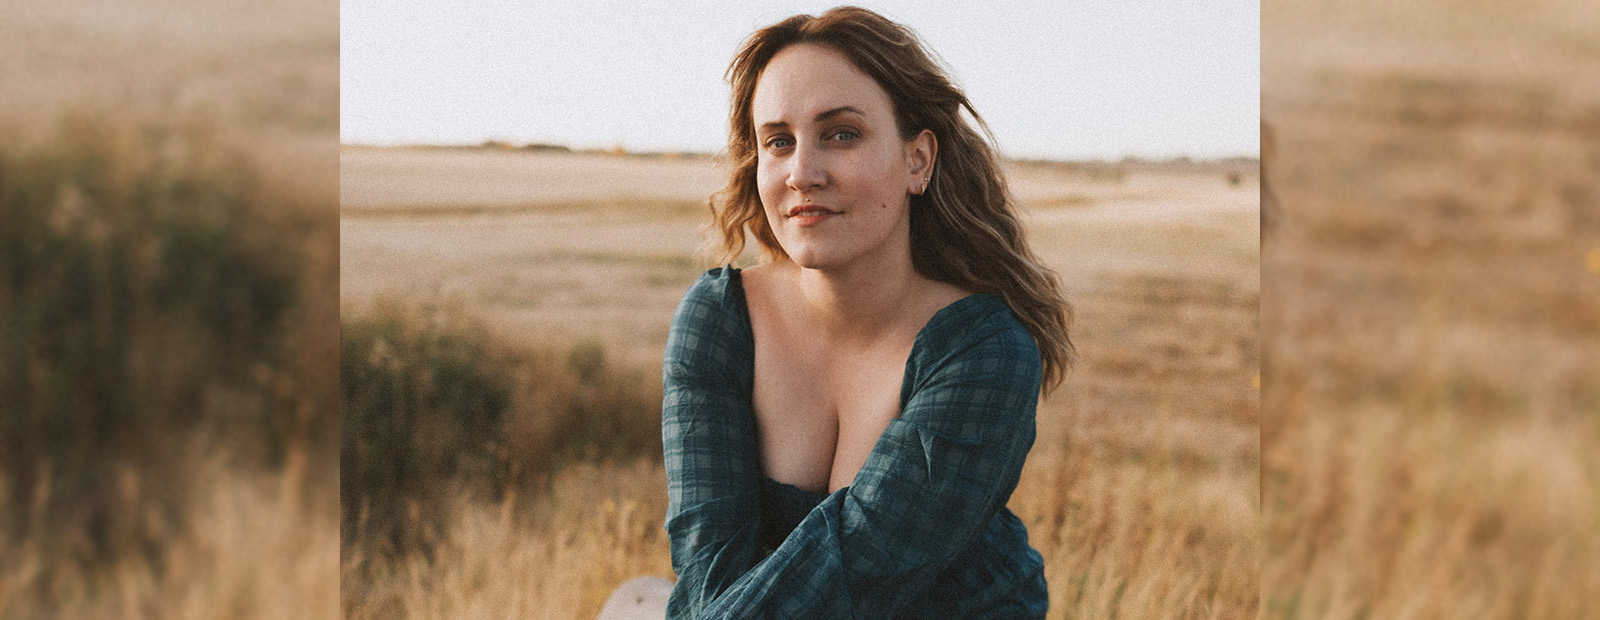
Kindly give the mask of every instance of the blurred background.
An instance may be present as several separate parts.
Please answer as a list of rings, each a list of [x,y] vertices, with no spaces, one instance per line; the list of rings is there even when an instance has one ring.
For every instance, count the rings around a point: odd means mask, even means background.
[[[742,39],[761,26],[832,5],[818,2],[568,4],[354,2],[341,4],[340,222],[342,606],[351,618],[510,616],[561,619],[593,618],[613,587],[638,575],[672,576],[663,521],[667,500],[659,437],[660,367],[669,322],[681,294],[709,264],[700,235],[709,196],[726,182],[728,170],[716,154],[726,140],[727,87],[721,77]],[[1256,3],[1010,3],[1006,7],[885,1],[863,3],[915,29],[947,63],[993,129],[1035,251],[1060,274],[1079,318],[1073,334],[1084,361],[1039,411],[1039,437],[1010,507],[1026,522],[1051,584],[1051,617],[1252,617],[1258,610],[1257,548],[1260,466],[1258,391],[1259,215],[1259,15]]]
[[[337,322],[337,14],[332,3],[168,0],[0,3],[0,371],[0,618],[276,618],[332,616],[337,611]]]
[[[1553,0],[1536,2],[1264,2],[1262,21],[1263,114],[1277,138],[1264,163],[1278,200],[1280,223],[1263,242],[1261,319],[1263,332],[1261,568],[1262,610],[1266,618],[1592,618],[1600,607],[1600,356],[1600,127],[1600,34],[1600,7],[1591,2]]]

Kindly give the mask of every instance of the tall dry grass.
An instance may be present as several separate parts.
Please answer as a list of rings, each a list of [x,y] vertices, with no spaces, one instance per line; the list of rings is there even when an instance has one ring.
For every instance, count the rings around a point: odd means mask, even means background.
[[[60,556],[42,536],[0,541],[5,566],[0,571],[0,616],[22,620],[66,618],[190,619],[233,618],[326,618],[336,613],[338,597],[337,532],[333,519],[331,480],[302,465],[285,470],[243,470],[213,445],[191,447],[185,470],[165,476],[182,476],[186,494],[174,504],[183,526],[163,535],[151,555],[122,555],[91,563],[74,562]],[[120,505],[133,512],[146,508],[162,493],[149,488],[170,483],[131,466],[116,472]],[[71,534],[33,514],[18,515],[10,507],[0,514],[8,520],[20,519],[55,534]],[[31,497],[17,497],[12,491],[0,488],[0,503],[39,504],[50,500],[50,491],[36,491]]]
[[[1237,618],[1258,615],[1259,416],[1258,395],[1252,381],[1257,367],[1256,294],[1252,281],[1213,276],[1137,275],[1110,278],[1076,298],[1086,363],[1040,411],[1040,434],[1011,505],[1028,526],[1032,544],[1044,555],[1051,594],[1050,618]],[[1245,239],[1254,238],[1254,230],[1238,230]]]
[[[385,562],[382,573],[361,567],[369,559],[363,547],[346,551],[343,580],[343,611],[345,618],[509,618],[554,619],[593,618],[612,589],[629,578],[643,574],[672,575],[662,517],[666,512],[665,474],[659,463],[649,459],[625,460],[578,461],[554,471],[549,481],[529,495],[511,494],[495,502],[458,495],[443,503],[452,518],[440,541],[430,554],[410,554]]]
[[[1280,141],[1274,188],[1296,226],[1265,249],[1262,315],[1264,330],[1262,580],[1267,618],[1593,618],[1600,609],[1600,381],[1600,276],[1585,263],[1600,234],[1600,96],[1566,78],[1593,67],[1594,52],[1561,44],[1563,33],[1592,28],[1593,21],[1572,18],[1578,3],[1554,2],[1508,15],[1485,3],[1451,8],[1452,19],[1322,20],[1316,37],[1385,42],[1354,58],[1329,45],[1326,57],[1287,51],[1302,48],[1310,12],[1278,7],[1285,54],[1299,57],[1279,68],[1265,100]]]
[[[1522,240],[1513,222],[1453,227],[1424,211],[1362,213],[1348,204],[1318,212],[1329,198],[1311,199],[1287,182],[1282,191],[1296,212],[1307,240],[1286,244],[1264,267],[1275,288],[1262,308],[1268,331],[1264,425],[1263,584],[1271,617],[1580,618],[1592,615],[1600,584],[1600,463],[1593,446],[1600,445],[1600,393],[1593,378],[1600,375],[1592,350],[1600,350],[1594,315],[1597,283],[1580,262],[1587,242],[1566,232],[1583,220],[1562,215],[1596,207],[1590,201],[1540,200],[1562,224]],[[1465,210],[1464,218],[1485,218],[1476,198],[1424,198]],[[1512,165],[1518,177],[1562,174],[1535,164]],[[1463,175],[1456,179],[1465,193],[1483,181]],[[1395,139],[1427,140],[1428,136],[1405,132]],[[1582,185],[1600,169],[1567,180]],[[1434,181],[1414,178],[1396,184],[1432,185]],[[1445,146],[1442,157],[1464,155]]]

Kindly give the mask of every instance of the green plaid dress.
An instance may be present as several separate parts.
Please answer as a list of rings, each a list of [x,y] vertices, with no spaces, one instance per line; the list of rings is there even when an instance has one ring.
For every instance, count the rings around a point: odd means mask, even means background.
[[[752,403],[754,342],[739,272],[731,267],[708,271],[685,293],[669,333],[664,369],[663,435],[670,504],[666,523],[677,580],[668,605],[667,618],[739,619],[1043,618],[1047,606],[1042,557],[1028,545],[1026,528],[1006,507],[1035,436],[1034,419],[1042,368],[1036,343],[998,297],[973,294],[939,311],[918,334],[903,379],[901,415],[885,429],[851,486],[825,495],[774,482],[762,473]]]

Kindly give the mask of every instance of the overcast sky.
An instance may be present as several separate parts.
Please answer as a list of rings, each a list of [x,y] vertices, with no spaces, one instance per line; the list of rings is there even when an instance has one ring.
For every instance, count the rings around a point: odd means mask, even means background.
[[[818,14],[836,3],[780,1],[715,2],[483,0],[341,0],[341,142],[376,144],[420,143],[471,144],[488,140],[557,143],[581,148],[623,146],[629,150],[714,152],[725,146],[728,87],[722,75],[741,41],[756,29],[797,13]],[[994,131],[1002,153],[1015,157],[1074,159],[1189,156],[1203,158],[1259,154],[1260,10],[1256,0],[1107,0],[1000,2],[886,0],[857,3],[911,27],[941,57]]]

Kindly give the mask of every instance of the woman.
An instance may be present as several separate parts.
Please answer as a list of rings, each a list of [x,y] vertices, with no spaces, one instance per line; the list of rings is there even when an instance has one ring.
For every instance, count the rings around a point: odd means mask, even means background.
[[[757,267],[711,269],[686,293],[671,327],[664,369],[663,431],[670,500],[667,526],[677,580],[668,605],[668,618],[1043,618],[1047,602],[1041,556],[1027,545],[1027,530],[1005,506],[1034,438],[1034,414],[1041,387],[1059,383],[1072,357],[1068,312],[1055,278],[1028,250],[992,148],[959,115],[963,108],[983,122],[908,30],[866,10],[842,6],[817,17],[799,15],[752,34],[731,64],[730,182],[711,202],[725,261],[741,253],[747,231],[758,241],[765,260]]]

